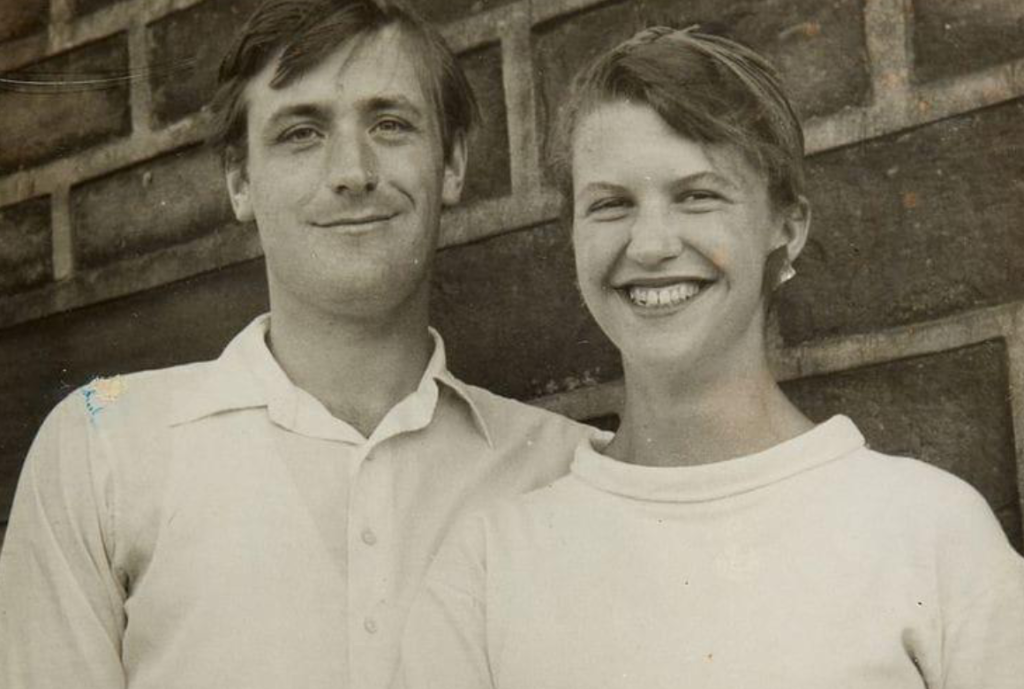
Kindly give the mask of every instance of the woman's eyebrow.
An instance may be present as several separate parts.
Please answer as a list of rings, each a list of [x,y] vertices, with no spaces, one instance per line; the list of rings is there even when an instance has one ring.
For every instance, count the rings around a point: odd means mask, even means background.
[[[622,186],[607,182],[591,182],[582,187],[575,195],[575,200],[578,201],[586,195],[590,195],[602,193],[618,193],[624,190]]]
[[[729,190],[735,191],[739,189],[739,185],[726,176],[713,171],[703,171],[678,178],[673,181],[673,186],[684,188],[708,184],[719,187],[723,187]]]

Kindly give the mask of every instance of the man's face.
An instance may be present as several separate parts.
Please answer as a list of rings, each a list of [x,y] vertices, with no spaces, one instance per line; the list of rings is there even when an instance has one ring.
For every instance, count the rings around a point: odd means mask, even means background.
[[[273,308],[289,303],[341,315],[373,319],[387,316],[419,296],[424,304],[430,268],[437,241],[442,206],[458,202],[466,159],[460,143],[445,162],[436,116],[399,31],[389,28],[358,41],[349,41],[307,73],[279,89],[270,86],[278,61],[271,63],[247,85],[248,125],[247,161],[227,174],[233,207],[240,220],[256,220],[267,263]]]

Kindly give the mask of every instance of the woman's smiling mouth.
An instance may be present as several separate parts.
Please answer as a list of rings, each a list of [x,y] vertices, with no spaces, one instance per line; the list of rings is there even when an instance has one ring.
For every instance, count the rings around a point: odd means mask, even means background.
[[[708,287],[712,285],[714,281],[702,280],[682,280],[674,283],[655,285],[627,285],[617,290],[633,305],[645,310],[669,310],[684,305],[698,296]]]

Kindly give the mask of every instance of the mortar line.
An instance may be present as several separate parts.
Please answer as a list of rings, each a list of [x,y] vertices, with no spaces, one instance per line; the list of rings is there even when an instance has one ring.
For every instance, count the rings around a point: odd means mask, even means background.
[[[74,240],[71,212],[70,188],[66,185],[54,190],[50,197],[51,205],[51,228],[53,277],[56,282],[60,282],[72,276],[75,271]]]
[[[531,46],[531,21],[528,4],[520,3],[503,26],[501,47],[502,53],[502,69],[510,159],[510,171],[512,194],[517,197],[540,188],[540,141],[536,111],[536,89]]]
[[[153,95],[149,73],[149,53],[147,43],[146,25],[137,21],[133,21],[128,28],[128,41],[129,71],[136,77],[130,80],[130,101],[132,128],[133,136],[144,136],[152,131],[152,117]]]
[[[1006,335],[1009,385],[1009,395],[1016,461],[1018,498],[1021,511],[1022,529],[1024,529],[1024,304],[1020,304],[1012,316]]]
[[[1011,304],[977,309],[953,316],[922,323],[890,328],[875,333],[851,335],[785,348],[774,354],[773,368],[779,382],[841,372],[954,350],[994,340],[1005,340],[1010,351],[1014,320],[1024,322],[1024,301]],[[577,419],[614,412],[614,406],[621,397],[621,379],[593,386],[537,398],[529,403],[565,414]],[[1020,370],[1017,383],[1020,397],[1024,402],[1024,339],[1017,348]],[[1024,441],[1024,413],[1020,413],[1021,437]]]

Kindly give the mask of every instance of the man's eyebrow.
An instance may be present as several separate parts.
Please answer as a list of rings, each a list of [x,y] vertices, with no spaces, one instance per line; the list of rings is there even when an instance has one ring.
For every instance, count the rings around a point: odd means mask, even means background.
[[[391,110],[402,110],[419,116],[423,115],[421,107],[407,97],[401,94],[387,94],[374,96],[366,100],[363,105],[363,109],[372,112],[377,112]]]
[[[266,123],[272,127],[283,121],[291,119],[309,118],[321,120],[327,118],[328,112],[328,107],[324,105],[312,103],[300,103],[283,107],[273,113]]]

